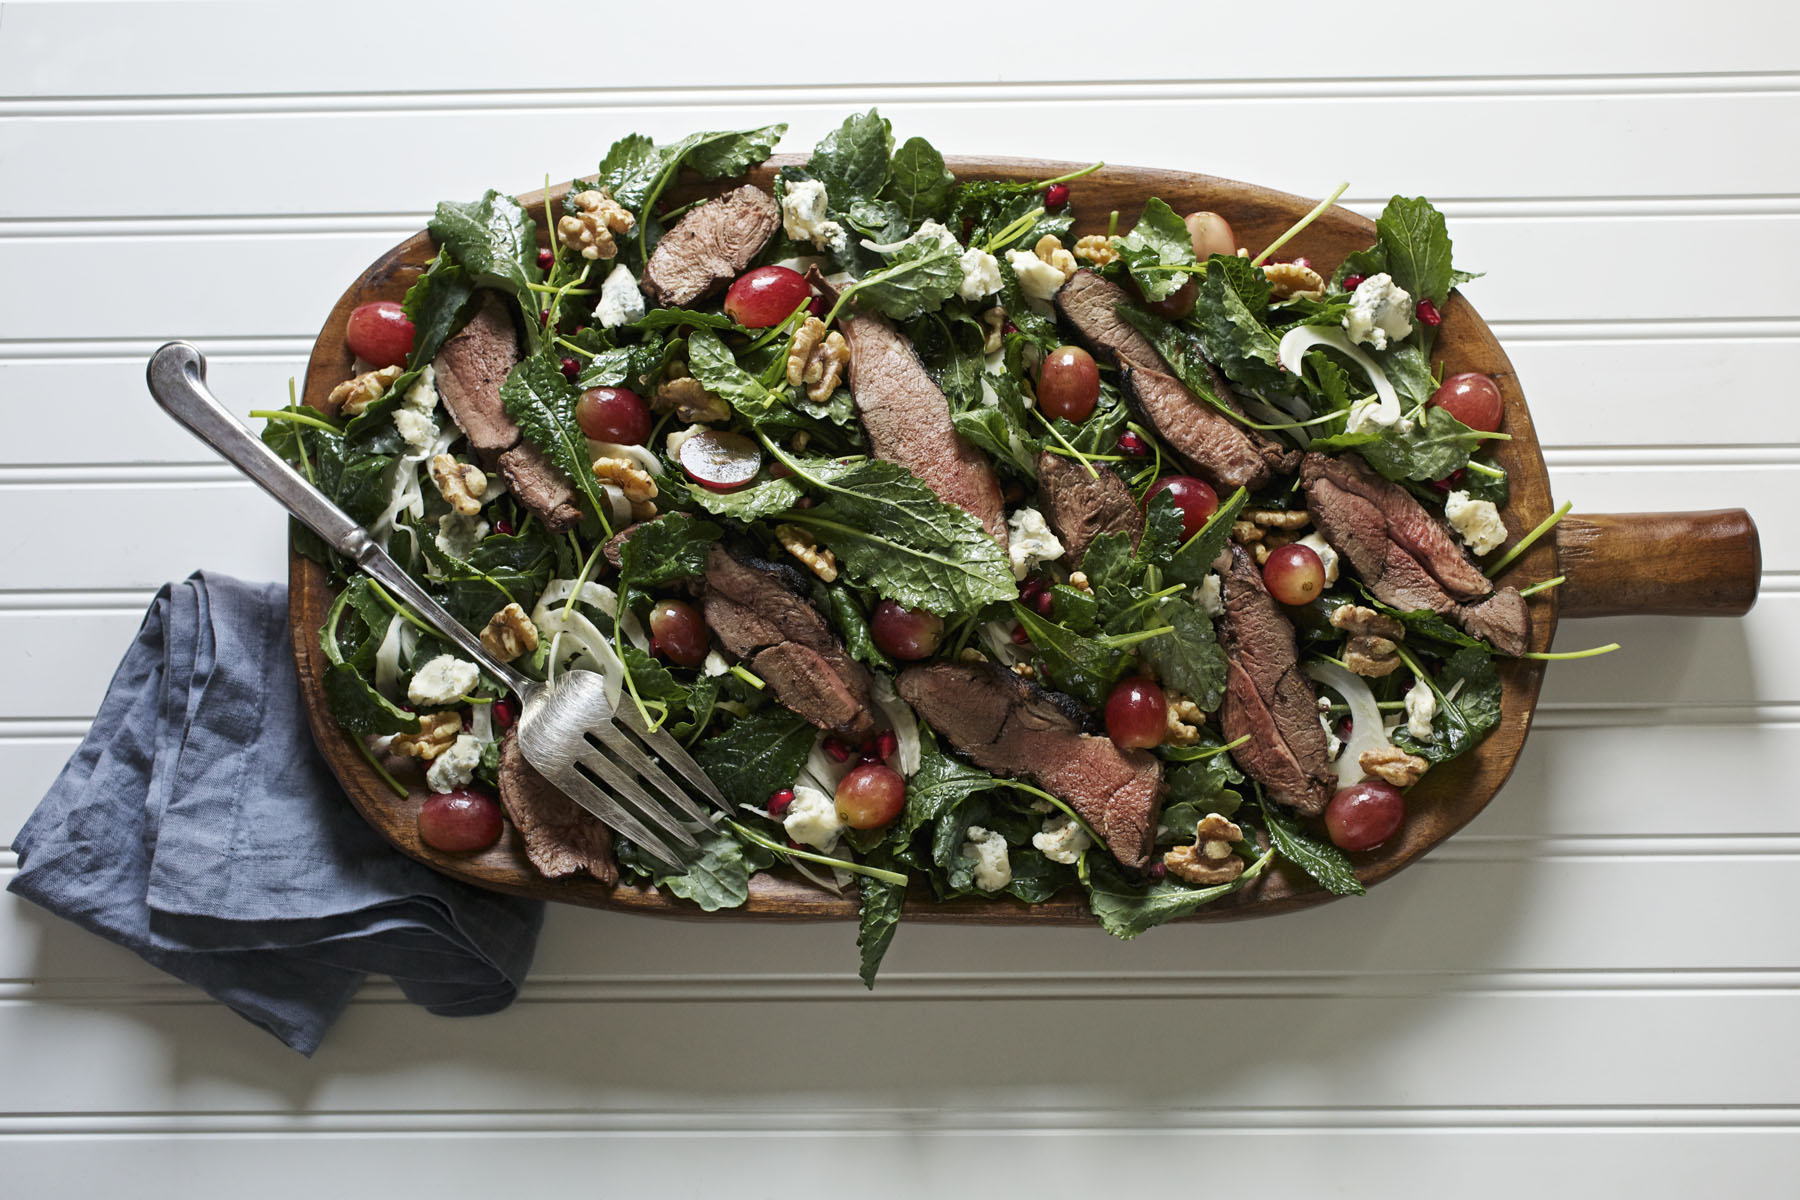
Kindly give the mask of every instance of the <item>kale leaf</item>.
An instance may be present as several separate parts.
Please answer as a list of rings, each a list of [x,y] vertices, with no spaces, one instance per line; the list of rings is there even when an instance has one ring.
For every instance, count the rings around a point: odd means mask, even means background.
[[[998,786],[1000,782],[987,772],[944,754],[930,730],[921,730],[921,763],[919,769],[907,780],[905,806],[901,823],[903,831],[909,835],[925,825],[936,821],[975,794]]]
[[[745,845],[729,833],[704,835],[701,841],[702,855],[682,873],[672,873],[658,861],[643,854],[627,839],[620,839],[615,849],[621,865],[642,876],[648,876],[658,888],[692,901],[705,912],[742,906],[748,898],[749,877],[756,871],[772,864],[772,856],[760,847]]]
[[[1374,440],[1354,446],[1358,453],[1386,478],[1397,481],[1410,479],[1422,481],[1443,479],[1467,464],[1471,454],[1480,448],[1486,435],[1465,425],[1440,406],[1425,408],[1422,419],[1406,434],[1393,429]],[[1338,435],[1343,439],[1358,435]]]
[[[925,237],[903,242],[886,261],[886,265],[870,272],[844,290],[844,294],[854,298],[858,306],[901,321],[909,320],[940,307],[961,285],[964,277],[960,259],[960,250],[954,240]]]
[[[639,219],[684,165],[707,180],[742,174],[751,166],[767,158],[788,127],[783,123],[750,130],[699,132],[666,146],[659,146],[643,135],[634,134],[615,142],[599,166],[599,181],[619,204],[638,213]]]
[[[890,123],[872,108],[865,114],[853,114],[817,144],[806,166],[814,178],[825,184],[834,208],[845,211],[852,198],[876,199],[889,181],[893,143]]]
[[[880,965],[894,938],[902,912],[906,889],[905,885],[868,876],[858,875],[859,924],[857,943],[860,953],[859,976],[866,987],[872,989]],[[864,857],[868,866],[898,871],[904,867],[884,845]]]
[[[698,505],[715,515],[729,517],[745,522],[782,514],[793,508],[804,493],[792,478],[771,478],[733,492],[721,492],[692,483],[687,484],[690,496]]]
[[[1446,660],[1435,677],[1426,678],[1437,702],[1437,712],[1432,720],[1433,738],[1428,741],[1414,738],[1403,723],[1396,731],[1392,741],[1400,748],[1437,764],[1457,757],[1481,741],[1501,721],[1502,688],[1488,647],[1481,644],[1461,647]]]
[[[440,202],[428,227],[431,238],[464,269],[473,285],[497,287],[512,296],[533,319],[539,309],[529,287],[543,278],[537,263],[536,225],[532,217],[511,197],[489,189],[480,200],[468,203]],[[525,322],[529,346],[535,348],[540,329],[534,319]]]
[[[651,520],[637,523],[619,547],[620,578],[627,586],[644,588],[704,574],[708,551],[723,533],[719,526],[686,513],[670,512]]]
[[[1207,356],[1230,381],[1258,391],[1287,391],[1293,381],[1279,366],[1279,339],[1265,322],[1270,289],[1262,270],[1251,267],[1247,258],[1215,255],[1208,260],[1193,318]]]
[[[791,785],[813,747],[816,730],[803,719],[783,710],[761,712],[736,720],[727,729],[699,744],[693,755],[730,802],[741,806],[765,804],[773,792]]]
[[[1182,598],[1170,596],[1154,609],[1154,623],[1173,625],[1174,633],[1140,643],[1140,656],[1153,666],[1162,685],[1183,693],[1204,711],[1215,711],[1223,697],[1227,665],[1225,654],[1215,635],[1213,620],[1195,605]]]
[[[507,414],[517,423],[524,436],[550,459],[587,501],[592,513],[604,516],[610,509],[592,472],[588,442],[575,419],[574,410],[580,394],[564,375],[555,359],[533,354],[516,365],[500,388],[500,396]]]
[[[948,203],[955,179],[946,168],[942,155],[924,138],[914,137],[907,140],[893,155],[885,197],[896,204],[907,222],[915,225],[925,219],[940,216]]]
[[[1378,240],[1383,252],[1385,268],[1396,284],[1416,299],[1428,299],[1437,304],[1443,304],[1456,280],[1452,266],[1452,244],[1443,215],[1425,198],[1408,198],[1393,196],[1377,221]]]
[[[1225,548],[1233,524],[1247,502],[1248,496],[1246,489],[1240,488],[1224,501],[1198,532],[1175,550],[1162,571],[1167,582],[1189,585],[1200,585],[1213,562]]]
[[[359,595],[368,604],[373,604],[367,580],[359,576],[350,582],[334,602],[320,630],[320,644],[330,663],[322,686],[327,705],[340,726],[352,734],[365,735],[418,732],[418,717],[392,703],[371,685],[350,659],[363,647],[375,645],[389,622],[381,619],[378,631],[364,615],[365,605],[352,605]],[[351,607],[364,631],[348,654],[339,639],[340,625],[346,609]]]
[[[402,307],[415,329],[414,343],[409,362],[415,371],[433,361],[442,345],[472,312],[477,290],[467,270],[440,252],[407,292]]]
[[[851,590],[841,584],[827,588],[827,611],[851,657],[874,668],[889,672],[894,671],[894,664],[875,644],[868,621]]]
[[[1192,278],[1191,274],[1154,268],[1196,265],[1191,236],[1183,219],[1161,199],[1152,196],[1146,203],[1140,217],[1130,232],[1116,242],[1117,248],[1146,302],[1163,301]]]
[[[1240,889],[1258,875],[1268,859],[1268,853],[1251,865],[1237,880],[1225,884],[1195,889],[1168,877],[1151,884],[1131,878],[1104,850],[1090,849],[1083,857],[1079,876],[1088,896],[1091,910],[1107,933],[1128,941],[1150,928],[1189,915],[1213,901]]]
[[[1362,895],[1365,891],[1347,857],[1336,846],[1310,837],[1271,804],[1265,802],[1262,806],[1263,819],[1270,833],[1272,845],[1282,858],[1298,866],[1333,895]]]
[[[1083,636],[1042,617],[1023,604],[1014,603],[1013,613],[1031,641],[1050,683],[1091,708],[1100,708],[1123,672],[1127,657],[1122,650],[1101,640]],[[1170,640],[1170,634],[1139,643],[1141,654],[1154,642]]]

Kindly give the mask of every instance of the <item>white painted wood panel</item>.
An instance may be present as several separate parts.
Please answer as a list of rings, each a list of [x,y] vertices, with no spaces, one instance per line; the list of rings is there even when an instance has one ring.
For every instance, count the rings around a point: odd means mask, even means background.
[[[254,578],[283,572],[282,518],[148,404],[141,365],[161,339],[194,337],[209,354],[214,385],[238,411],[280,404],[331,301],[377,252],[417,227],[434,201],[586,170],[617,133],[790,120],[790,150],[869,103],[946,148],[1181,166],[1315,193],[1346,177],[1362,212],[1395,190],[1443,199],[1462,262],[1491,273],[1467,290],[1501,335],[1530,399],[1557,495],[1590,512],[1747,505],[1764,530],[1766,596],[1745,622],[1632,618],[1564,624],[1559,648],[1624,641],[1619,655],[1551,667],[1536,728],[1508,786],[1469,830],[1369,897],[1274,921],[1166,928],[1124,945],[1093,931],[903,927],[876,993],[854,981],[853,927],[667,922],[553,907],[524,999],[503,1016],[462,1023],[426,1017],[377,981],[310,1063],[114,947],[0,895],[0,1052],[12,1083],[0,1112],[8,1184],[21,1195],[284,1195],[490,1191],[519,1182],[670,1194],[970,1191],[1086,1196],[1126,1178],[1171,1187],[1198,1163],[1242,1163],[1232,1185],[1306,1195],[1692,1194],[1699,1187],[1765,1189],[1800,1168],[1800,1102],[1793,1077],[1800,977],[1800,810],[1792,801],[1800,712],[1790,632],[1800,620],[1800,415],[1781,382],[1800,342],[1800,169],[1783,148],[1800,118],[1800,16],[1767,0],[1440,7],[1363,21],[1322,0],[1240,15],[1223,48],[1201,14],[1135,0],[1108,9],[1103,53],[1072,50],[1079,28],[1048,9],[946,47],[944,23],[847,10],[822,23],[689,19],[680,73],[660,53],[550,53],[548,40],[598,47],[666,40],[665,13],[611,5],[477,22],[475,4],[317,5],[0,5],[0,279],[0,656],[0,832],[17,826],[72,748],[155,586],[201,565]],[[880,28],[881,55],[854,53],[868,21]],[[433,22],[481,35],[431,38]]]

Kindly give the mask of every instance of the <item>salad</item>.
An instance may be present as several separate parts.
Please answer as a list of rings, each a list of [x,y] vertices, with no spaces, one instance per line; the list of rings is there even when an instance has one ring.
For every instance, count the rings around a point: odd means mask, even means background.
[[[1490,580],[1554,522],[1514,539],[1502,521],[1509,486],[1490,452],[1507,434],[1494,380],[1432,366],[1442,307],[1461,283],[1442,216],[1424,199],[1393,198],[1371,246],[1326,272],[1281,250],[1331,199],[1268,247],[1241,246],[1226,217],[1149,200],[1138,213],[1083,214],[1105,233],[1073,236],[1087,170],[1031,183],[955,178],[925,139],[896,142],[874,110],[851,116],[766,189],[735,181],[770,155],[786,126],[615,142],[590,180],[530,211],[500,192],[438,207],[429,229],[438,252],[400,303],[357,307],[345,332],[358,363],[324,404],[268,411],[265,439],[359,521],[498,656],[533,678],[596,670],[644,720],[682,740],[738,809],[687,872],[674,876],[537,778],[514,746],[515,700],[396,600],[296,526],[294,540],[343,586],[321,630],[328,706],[400,797],[423,772],[422,838],[451,853],[484,850],[512,827],[538,871],[651,884],[709,911],[744,904],[754,873],[780,867],[860,902],[861,977],[871,986],[911,885],[941,899],[1006,896],[1027,906],[1079,888],[1104,929],[1126,939],[1252,885],[1280,858],[1338,894],[1361,892],[1351,857],[1391,839],[1406,821],[1406,789],[1486,736],[1501,715],[1496,655],[1528,655],[1529,595]],[[667,200],[682,175],[720,182],[693,205]]]

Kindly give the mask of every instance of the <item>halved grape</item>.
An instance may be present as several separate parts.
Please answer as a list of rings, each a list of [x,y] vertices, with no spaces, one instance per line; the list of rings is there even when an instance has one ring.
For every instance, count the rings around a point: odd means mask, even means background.
[[[709,429],[693,435],[680,444],[679,457],[682,467],[691,478],[705,486],[717,490],[729,490],[748,484],[762,468],[762,451],[756,442],[746,435],[729,431]]]
[[[725,314],[740,325],[750,328],[765,328],[778,324],[792,314],[796,308],[812,296],[811,288],[802,275],[788,267],[770,265],[751,270],[735,280],[726,293],[723,305]]]
[[[1065,344],[1050,351],[1040,366],[1036,394],[1044,415],[1077,423],[1084,421],[1094,411],[1100,391],[1099,371],[1096,362],[1086,350]]]
[[[1194,253],[1199,260],[1204,261],[1213,254],[1234,255],[1237,249],[1235,234],[1226,219],[1214,212],[1202,211],[1190,214],[1184,219],[1188,229]]]
[[[1494,380],[1485,374],[1470,372],[1450,376],[1433,394],[1429,403],[1443,409],[1472,430],[1491,433],[1499,432],[1503,419],[1503,398]]]
[[[651,609],[648,621],[655,649],[677,665],[691,668],[700,666],[709,652],[708,631],[701,613],[692,605],[680,600],[666,599],[657,602]]]
[[[1105,724],[1108,734],[1118,746],[1129,749],[1154,747],[1162,742],[1167,728],[1167,700],[1163,689],[1153,681],[1143,678],[1130,678],[1117,684],[1109,696],[1105,708]]]
[[[1182,515],[1184,539],[1193,537],[1217,510],[1219,501],[1216,491],[1204,481],[1195,477],[1182,475],[1171,475],[1158,479],[1148,490],[1145,497],[1145,505],[1159,493],[1167,491]]]
[[[1333,843],[1343,849],[1355,851],[1369,850],[1379,846],[1399,830],[1404,818],[1404,798],[1399,790],[1383,781],[1365,780],[1338,791],[1327,806],[1324,816],[1327,831]]]
[[[612,387],[595,387],[583,392],[575,405],[575,417],[585,436],[595,440],[627,445],[643,445],[650,436],[653,421],[648,406],[636,393],[628,389]]]
[[[838,784],[834,798],[839,817],[853,829],[864,830],[885,826],[899,816],[905,805],[905,780],[897,772],[882,763],[865,763],[850,771]]]
[[[876,607],[871,617],[871,633],[878,647],[887,655],[905,661],[915,661],[929,657],[941,643],[945,627],[943,618],[923,610],[908,610],[892,600],[883,599]]]
[[[1290,605],[1306,605],[1322,593],[1325,585],[1325,574],[1321,558],[1311,547],[1292,542],[1271,551],[1263,567],[1264,582],[1271,595],[1279,602]]]
[[[431,796],[422,805],[417,817],[417,827],[421,840],[430,848],[449,853],[468,853],[483,850],[493,845],[501,835],[503,824],[500,807],[492,797],[477,791],[461,790]]]
[[[353,309],[346,323],[345,335],[346,343],[354,354],[377,367],[403,365],[413,349],[415,330],[400,304],[389,301],[365,303]]]

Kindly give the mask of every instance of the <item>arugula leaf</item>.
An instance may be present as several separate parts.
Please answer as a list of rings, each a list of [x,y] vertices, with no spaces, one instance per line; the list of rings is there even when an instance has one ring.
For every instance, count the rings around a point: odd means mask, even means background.
[[[1272,846],[1282,858],[1298,866],[1333,895],[1363,895],[1365,891],[1347,857],[1334,845],[1311,838],[1272,805],[1265,802],[1262,806],[1263,819],[1270,833]]]
[[[1117,249],[1146,301],[1153,302],[1164,300],[1191,279],[1191,275],[1175,271],[1145,270],[1145,268],[1196,265],[1191,236],[1183,219],[1161,199],[1152,196],[1146,203],[1139,219],[1130,232],[1117,241]]]
[[[1407,198],[1396,195],[1390,200],[1376,224],[1387,272],[1396,283],[1416,299],[1426,298],[1440,305],[1444,303],[1454,282],[1451,261],[1452,246],[1443,215],[1424,198]]]
[[[814,177],[824,184],[836,208],[845,209],[853,197],[873,199],[880,195],[889,178],[893,141],[890,123],[872,108],[865,114],[851,114],[842,125],[819,142],[806,165]]]
[[[876,459],[850,463],[788,459],[799,480],[825,493],[815,507],[788,512],[786,521],[806,528],[832,549],[849,575],[905,607],[926,609],[948,619],[1018,595],[1009,558],[971,515],[938,499],[928,486],[898,464]]]
[[[1077,634],[1043,618],[1022,604],[1013,603],[1013,613],[1030,639],[1052,685],[1074,697],[1091,709],[1103,706],[1112,687],[1123,673],[1127,657],[1123,651],[1102,641]],[[1138,644],[1144,648],[1156,642],[1170,640],[1168,635]]]
[[[1229,883],[1196,889],[1168,877],[1149,885],[1132,881],[1104,850],[1090,849],[1082,857],[1079,876],[1088,894],[1090,909],[1108,934],[1128,941],[1150,928],[1189,915],[1213,901],[1239,890],[1260,874],[1273,852],[1272,848],[1252,864],[1238,879]]]
[[[1198,329],[1206,355],[1230,381],[1258,391],[1290,391],[1293,379],[1281,370],[1278,357],[1279,337],[1264,323],[1270,293],[1264,272],[1249,265],[1248,259],[1232,256],[1212,255],[1201,280],[1197,305],[1192,320]]]
[[[1489,649],[1480,645],[1460,647],[1428,681],[1439,708],[1433,720],[1433,741],[1414,739],[1403,723],[1392,736],[1395,746],[1435,763],[1447,762],[1470,749],[1498,725],[1501,717],[1502,688]]]
[[[762,806],[773,792],[791,785],[813,747],[816,730],[804,720],[783,710],[761,712],[738,719],[722,732],[701,743],[693,752],[696,760],[733,804]]]
[[[443,343],[466,319],[472,311],[476,290],[467,270],[440,252],[407,291],[402,307],[415,329],[413,349],[408,361],[414,372],[434,360]]]
[[[894,664],[875,644],[868,621],[854,596],[847,587],[837,585],[827,588],[827,609],[833,624],[837,629],[851,657],[874,668],[889,672],[894,671]]]
[[[803,493],[792,478],[772,478],[732,492],[720,492],[690,482],[687,486],[693,500],[714,515],[730,517],[747,523],[759,519],[782,514],[793,508]]]
[[[1154,667],[1163,686],[1183,693],[1204,711],[1215,711],[1223,697],[1227,665],[1225,653],[1216,638],[1212,618],[1187,600],[1171,596],[1155,608],[1155,624],[1174,625],[1174,633],[1145,641],[1140,647],[1140,656]]]
[[[964,278],[959,249],[951,239],[922,238],[903,242],[882,268],[870,272],[844,290],[843,296],[854,298],[858,306],[901,321],[909,320],[941,306],[944,301],[956,293]]]
[[[1247,489],[1240,488],[1223,501],[1201,530],[1174,552],[1164,570],[1164,577],[1168,582],[1196,586],[1202,583],[1213,562],[1225,548],[1232,526],[1248,500]]]
[[[634,526],[619,548],[621,580],[633,587],[648,587],[704,574],[707,553],[723,532],[719,526],[686,513],[671,512]]]
[[[921,767],[907,780],[905,806],[901,823],[902,830],[909,835],[925,825],[936,821],[976,793],[1000,786],[990,773],[948,756],[939,748],[935,736],[927,729],[921,728]]]
[[[513,296],[534,319],[538,308],[528,286],[543,279],[537,264],[536,223],[514,198],[489,189],[481,199],[470,203],[440,202],[427,228],[432,239],[462,267],[475,285],[497,287]],[[540,332],[535,319],[526,322],[527,336],[534,348]]]
[[[523,435],[549,458],[552,464],[562,472],[586,500],[591,513],[600,515],[604,524],[608,506],[592,471],[588,443],[573,414],[580,394],[564,376],[555,359],[533,354],[514,367],[501,387],[500,394],[506,413],[518,424]]]
[[[1152,497],[1146,506],[1146,527],[1138,547],[1137,556],[1140,561],[1147,564],[1167,565],[1184,541],[1184,516],[1174,502],[1173,495],[1166,490]]]
[[[940,153],[926,139],[914,137],[909,139],[894,153],[885,195],[898,206],[906,221],[914,224],[926,218],[940,214],[948,202],[955,179],[947,169]]]
[[[859,926],[857,942],[860,953],[859,976],[866,987],[872,989],[880,965],[894,938],[903,908],[906,886],[877,878],[859,875],[857,883],[859,903]],[[892,853],[879,848],[864,859],[869,865],[890,870],[902,869]]]

